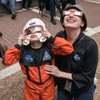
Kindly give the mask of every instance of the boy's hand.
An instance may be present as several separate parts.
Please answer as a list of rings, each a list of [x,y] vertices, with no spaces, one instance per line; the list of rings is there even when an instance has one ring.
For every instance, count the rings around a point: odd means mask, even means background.
[[[27,36],[27,34],[25,33],[21,33],[19,37],[18,38],[18,44],[21,46],[23,46],[23,40],[25,40]]]
[[[47,31],[42,31],[42,33],[41,31],[42,35],[48,39],[51,37],[51,33],[50,33]]]

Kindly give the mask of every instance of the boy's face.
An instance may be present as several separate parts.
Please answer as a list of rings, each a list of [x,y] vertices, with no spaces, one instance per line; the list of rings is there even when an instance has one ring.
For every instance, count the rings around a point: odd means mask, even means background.
[[[41,37],[41,32],[43,29],[44,28],[40,25],[35,25],[37,26],[32,26],[26,29],[25,31],[27,34],[31,34],[30,42],[31,40],[31,42],[34,41],[39,41],[39,34]]]
[[[39,39],[36,34],[34,30],[31,32],[31,36],[30,40],[31,42],[34,41],[39,41]]]

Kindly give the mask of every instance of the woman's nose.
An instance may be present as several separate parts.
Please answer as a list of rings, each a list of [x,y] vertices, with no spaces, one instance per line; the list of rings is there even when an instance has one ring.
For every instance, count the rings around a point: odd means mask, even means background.
[[[69,16],[74,16],[74,12],[70,12]]]

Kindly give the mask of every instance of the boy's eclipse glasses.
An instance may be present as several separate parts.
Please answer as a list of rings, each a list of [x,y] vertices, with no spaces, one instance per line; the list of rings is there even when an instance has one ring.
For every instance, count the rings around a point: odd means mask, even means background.
[[[26,29],[25,28],[25,33],[28,35],[29,34],[33,31],[36,33],[42,33],[40,32],[44,30],[42,25],[33,25],[35,26],[31,26]]]

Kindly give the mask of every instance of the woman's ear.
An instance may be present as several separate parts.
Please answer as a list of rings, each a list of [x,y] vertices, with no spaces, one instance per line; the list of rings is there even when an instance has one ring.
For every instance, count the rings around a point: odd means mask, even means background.
[[[64,24],[65,23],[61,24],[64,25]]]
[[[84,25],[84,21],[82,21],[81,26],[82,28]]]

